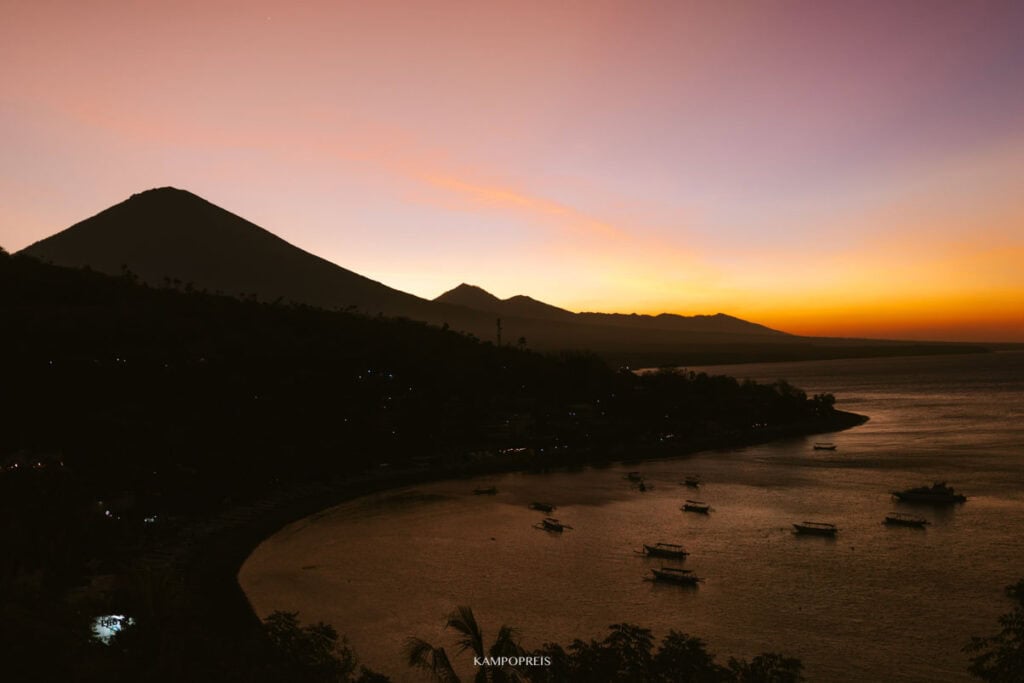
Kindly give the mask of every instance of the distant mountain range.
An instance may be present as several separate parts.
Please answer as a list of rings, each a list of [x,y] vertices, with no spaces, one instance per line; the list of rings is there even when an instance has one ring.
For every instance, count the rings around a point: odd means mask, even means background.
[[[733,335],[739,334],[777,336],[786,334],[761,325],[723,314],[687,316],[664,313],[656,316],[632,314],[582,312],[574,313],[523,295],[518,295],[502,300],[476,286],[464,283],[438,297],[433,301],[453,304],[488,312],[497,316],[518,317],[567,322],[596,326],[626,327],[637,330],[672,330],[685,332]]]
[[[295,247],[268,231],[189,192],[169,187],[144,191],[23,250],[27,254],[59,266],[84,267],[114,275],[130,272],[147,284],[199,290],[271,302],[298,303],[365,314],[405,317],[451,328],[497,342],[500,317],[501,342],[543,350],[577,349],[598,352],[618,361],[651,362],[707,361],[796,358],[807,356],[807,345],[832,348],[825,355],[865,355],[837,351],[837,341],[797,337],[724,314],[698,316],[574,313],[522,295],[502,300],[479,288],[465,283],[430,301],[384,285]],[[891,342],[872,342],[891,349]]]

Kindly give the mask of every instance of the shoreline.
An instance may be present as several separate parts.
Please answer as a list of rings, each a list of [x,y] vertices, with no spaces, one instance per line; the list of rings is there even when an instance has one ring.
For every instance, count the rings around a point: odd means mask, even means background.
[[[201,524],[209,529],[189,549],[179,565],[186,600],[202,612],[206,625],[243,636],[262,637],[261,620],[254,610],[238,580],[239,571],[253,551],[265,540],[289,524],[353,499],[418,483],[465,479],[487,474],[532,470],[520,462],[499,461],[465,466],[451,466],[428,472],[419,469],[394,471],[290,489],[273,499],[265,500],[240,509],[231,510]],[[662,445],[633,448],[631,457],[623,457],[621,452],[609,453],[610,457],[588,458],[585,464],[625,462],[685,456],[700,452],[736,448],[788,438],[841,431],[864,424],[870,417],[838,410],[827,419],[793,424],[752,432],[700,439],[668,448]],[[559,464],[550,469],[562,469],[571,465]]]

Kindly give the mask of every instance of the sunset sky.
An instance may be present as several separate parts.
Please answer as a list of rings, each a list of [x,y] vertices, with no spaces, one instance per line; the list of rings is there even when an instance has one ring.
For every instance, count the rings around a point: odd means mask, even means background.
[[[575,311],[726,313],[801,334],[931,339],[1024,341],[1024,2],[625,2],[357,2],[0,0],[0,246],[16,251],[147,188],[170,185],[192,191],[343,267],[428,299],[465,281],[504,297],[522,293]]]

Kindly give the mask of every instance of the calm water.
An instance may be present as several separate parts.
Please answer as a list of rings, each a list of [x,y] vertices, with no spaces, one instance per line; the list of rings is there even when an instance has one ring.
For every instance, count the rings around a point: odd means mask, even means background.
[[[730,366],[706,369],[761,380],[787,379],[811,393],[833,391],[840,408],[869,415],[872,421],[854,430],[739,449],[569,473],[504,475],[483,480],[435,483],[355,500],[291,525],[259,546],[243,567],[239,579],[258,613],[296,609],[304,621],[327,620],[347,637],[364,663],[399,680],[422,680],[401,663],[400,651],[406,636],[415,635],[453,649],[442,627],[446,614],[457,604],[472,605],[488,639],[504,623],[518,627],[525,646],[603,637],[611,623],[626,621],[652,628],[659,639],[672,628],[702,637],[721,660],[773,650],[802,658],[810,681],[966,681],[966,659],[959,650],[970,636],[994,632],[997,616],[1011,607],[1001,591],[1024,573],[1024,352],[981,355]],[[696,590],[642,581],[652,567],[673,563],[635,555],[642,542],[684,543],[691,554],[684,564],[706,579]],[[895,505],[887,491],[945,479],[971,497],[966,504],[946,511]],[[526,508],[533,499],[557,503],[556,516],[576,528],[559,535],[531,528],[542,515]],[[793,536],[790,523],[807,519],[834,522],[841,528],[836,540]],[[883,527],[881,520],[891,510],[916,512],[934,522],[927,530]],[[709,517],[679,511],[683,499],[695,497],[712,504]],[[638,469],[655,488],[641,494],[623,476]],[[697,493],[678,484],[687,474],[699,474],[706,484]],[[483,481],[498,486],[498,496],[471,495]],[[813,451],[815,440],[834,440],[837,451]]]

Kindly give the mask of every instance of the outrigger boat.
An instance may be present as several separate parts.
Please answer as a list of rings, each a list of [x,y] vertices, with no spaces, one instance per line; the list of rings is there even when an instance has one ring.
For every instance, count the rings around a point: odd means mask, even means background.
[[[817,442],[813,444],[813,450],[836,450],[837,447],[835,443],[827,442]]]
[[[709,514],[710,508],[709,504],[701,501],[691,500],[686,500],[681,509],[688,512],[693,512],[701,514]]]
[[[937,505],[949,505],[966,502],[967,497],[961,494],[956,493],[953,487],[948,486],[945,482],[937,482],[929,487],[919,487],[898,491],[893,491],[892,495],[901,502],[914,503],[923,503]]]
[[[549,513],[553,511],[556,506],[552,504],[548,503],[540,502],[533,502],[529,504],[529,508],[535,510]]]
[[[659,542],[653,545],[643,544],[644,552],[638,554],[644,554],[648,556],[670,558],[685,558],[689,553],[680,545],[676,544]]]
[[[834,524],[821,522],[805,521],[801,523],[794,523],[793,526],[797,534],[817,535],[834,537],[838,530]]]
[[[496,495],[497,491],[496,487],[492,486],[487,488],[480,488],[474,489],[473,493],[476,495]]]
[[[923,528],[931,523],[928,520],[905,513],[894,512],[887,515],[883,523],[887,525],[898,526],[903,526],[919,528]]]
[[[538,524],[534,525],[536,528],[554,532],[561,532],[567,529],[572,529],[573,527],[562,523],[557,519],[548,517],[550,518],[545,518]]]
[[[653,578],[650,580],[668,582],[684,585],[695,585],[702,580],[693,573],[692,570],[670,567],[663,567],[659,569],[652,569]]]

